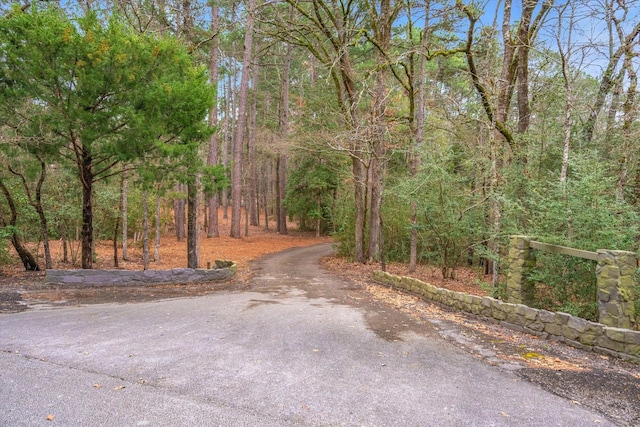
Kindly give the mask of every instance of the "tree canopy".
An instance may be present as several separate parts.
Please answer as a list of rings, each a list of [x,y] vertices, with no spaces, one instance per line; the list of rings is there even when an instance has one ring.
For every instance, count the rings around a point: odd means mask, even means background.
[[[198,146],[210,133],[204,120],[214,98],[214,91],[208,84],[206,70],[194,64],[184,45],[171,35],[141,34],[128,27],[116,13],[103,22],[94,11],[71,20],[60,8],[34,5],[26,11],[15,10],[10,16],[0,20],[0,56],[5,59],[0,63],[1,109],[4,124],[12,129],[19,138],[37,138],[46,145],[48,151],[54,152],[74,165],[83,191],[83,268],[91,268],[93,229],[93,182],[120,172],[119,162],[150,161],[154,159],[174,159]]]

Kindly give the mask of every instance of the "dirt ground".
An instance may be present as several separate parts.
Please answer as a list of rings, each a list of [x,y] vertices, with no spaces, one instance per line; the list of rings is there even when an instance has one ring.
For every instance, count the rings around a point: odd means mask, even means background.
[[[200,295],[223,288],[241,287],[250,273],[250,263],[264,255],[295,247],[330,242],[331,237],[317,237],[312,233],[298,232],[294,223],[288,224],[289,233],[284,235],[274,232],[275,222],[271,220],[267,231],[264,226],[264,217],[260,226],[249,226],[249,235],[238,239],[230,238],[230,218],[224,218],[221,210],[219,216],[219,237],[207,238],[203,231],[200,246],[200,266],[204,268],[218,259],[233,260],[238,264],[238,279],[232,283],[203,285],[168,285],[148,287],[112,287],[67,289],[44,287],[44,272],[25,272],[16,255],[11,253],[11,262],[0,268],[0,313],[25,310],[25,302],[56,306],[106,302],[120,302],[125,303],[138,302],[167,297]],[[118,247],[118,266],[114,261],[113,242],[100,240],[96,245],[95,269],[120,269],[143,270],[142,242],[129,239],[127,261],[122,259],[122,246]],[[479,284],[484,279],[471,269],[459,269],[456,280],[443,280],[437,267],[420,266],[413,276],[438,286],[457,291],[462,291],[482,296],[487,295]],[[166,269],[186,267],[187,263],[186,241],[177,241],[175,234],[166,234],[161,237],[158,262],[154,260],[154,237],[150,236],[150,269]],[[325,260],[325,266],[337,273],[364,280],[376,269],[380,268],[379,264],[362,265],[334,257]],[[68,262],[63,262],[62,241],[51,241],[51,249],[54,269],[68,269],[79,268],[79,241],[68,248]],[[406,265],[396,263],[387,266],[388,271],[395,274],[408,274]],[[42,267],[44,263],[42,245],[29,248],[38,256]],[[244,214],[242,220],[244,236]]]
[[[11,261],[0,269],[0,313],[26,310],[26,304],[34,306],[59,306],[114,302],[121,303],[132,303],[179,296],[196,296],[223,289],[241,287],[250,273],[250,262],[264,255],[286,249],[332,241],[329,237],[315,237],[313,233],[298,232],[294,224],[287,225],[290,231],[286,236],[274,232],[275,222],[270,222],[268,231],[264,226],[249,226],[248,236],[237,239],[229,237],[231,218],[224,218],[221,209],[219,217],[219,237],[207,238],[203,232],[200,247],[200,266],[204,268],[218,259],[235,261],[238,266],[238,280],[223,284],[174,285],[115,287],[65,289],[44,286],[44,272],[25,272],[15,253],[11,253]],[[143,270],[142,242],[129,239],[127,260],[122,260],[122,246],[118,248],[118,266],[115,267],[113,242],[101,241],[96,244],[95,269],[118,269]],[[187,266],[186,240],[178,241],[175,234],[165,234],[160,238],[159,260],[154,262],[154,236],[150,236],[150,269],[160,269],[183,268]],[[51,241],[51,250],[54,269],[69,269],[80,268],[79,241],[68,248],[68,262],[63,262],[63,250],[61,241]],[[31,246],[31,250],[37,254],[41,266],[45,265],[42,246]],[[244,214],[242,220],[244,234]]]

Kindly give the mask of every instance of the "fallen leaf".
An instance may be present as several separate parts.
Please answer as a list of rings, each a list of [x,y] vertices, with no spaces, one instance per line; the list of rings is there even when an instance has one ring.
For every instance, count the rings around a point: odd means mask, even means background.
[[[543,355],[535,352],[527,352],[526,354],[525,352],[522,356],[525,360],[538,359],[543,359],[544,357]]]
[[[501,415],[504,417],[509,417],[509,416],[506,412],[502,411],[501,410]]]
[[[125,386],[123,385],[119,385],[121,386],[117,386],[112,389],[114,390],[121,390],[125,388]]]
[[[55,417],[55,415],[51,414],[49,414],[46,418],[46,420],[50,421],[54,421]]]
[[[95,388],[102,388],[103,386],[101,384],[97,383],[92,386]]]
[[[313,352],[319,352],[319,349],[313,349]]]

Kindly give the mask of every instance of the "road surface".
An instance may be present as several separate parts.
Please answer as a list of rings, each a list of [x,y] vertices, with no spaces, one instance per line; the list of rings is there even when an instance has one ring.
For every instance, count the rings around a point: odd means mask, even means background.
[[[322,271],[317,259],[332,252],[330,245],[319,245],[270,255],[254,265],[255,271],[248,290],[133,304],[105,304],[28,311],[0,316],[0,425],[5,426],[389,426],[603,426],[615,424],[598,413],[523,380],[506,364],[491,366],[444,340],[431,323],[421,322],[370,299],[358,286]]]

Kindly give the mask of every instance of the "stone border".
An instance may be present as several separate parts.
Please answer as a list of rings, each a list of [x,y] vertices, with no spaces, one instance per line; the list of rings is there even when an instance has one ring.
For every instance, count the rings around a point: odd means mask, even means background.
[[[216,269],[202,269],[180,268],[165,270],[146,270],[142,271],[126,270],[99,270],[87,269],[59,270],[47,269],[45,277],[45,285],[69,287],[116,286],[131,286],[173,284],[183,284],[217,282],[227,281],[237,273],[237,265],[231,261],[222,261],[216,260]]]
[[[508,328],[538,336],[544,339],[553,339],[577,348],[629,360],[640,363],[640,331],[610,327],[560,312],[552,312],[533,308],[520,304],[507,303],[491,297],[481,297],[436,287],[414,278],[399,276],[376,270],[372,275],[375,281],[406,291],[417,294],[431,301],[487,319],[491,319]]]

